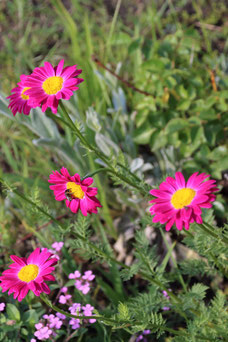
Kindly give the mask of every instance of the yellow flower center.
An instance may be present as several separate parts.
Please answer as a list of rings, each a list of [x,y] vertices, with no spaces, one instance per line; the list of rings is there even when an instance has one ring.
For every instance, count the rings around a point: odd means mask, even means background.
[[[63,79],[62,77],[58,76],[53,76],[48,78],[43,82],[42,87],[46,94],[50,95],[54,95],[55,94],[62,89]]]
[[[190,204],[195,196],[196,192],[193,189],[189,188],[184,188],[176,191],[173,195],[171,199],[171,203],[175,209],[181,209]]]
[[[68,182],[67,185],[67,189],[69,189],[71,193],[72,196],[76,198],[82,199],[84,197],[84,193],[79,184],[75,184],[74,182]]]
[[[26,87],[22,90],[21,94],[21,98],[25,100],[28,100],[29,98],[29,96],[28,95],[24,95],[24,92],[29,89],[30,89],[30,87]]]
[[[37,265],[33,264],[29,264],[21,268],[21,269],[18,274],[18,278],[22,281],[29,283],[30,281],[35,279],[37,276],[39,272],[39,267]]]

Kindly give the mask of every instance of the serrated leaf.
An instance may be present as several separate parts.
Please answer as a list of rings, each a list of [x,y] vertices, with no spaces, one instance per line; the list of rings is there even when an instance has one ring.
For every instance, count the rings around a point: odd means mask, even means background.
[[[118,316],[120,320],[128,320],[130,317],[129,311],[128,307],[123,303],[121,301],[118,305],[118,310],[119,316]]]

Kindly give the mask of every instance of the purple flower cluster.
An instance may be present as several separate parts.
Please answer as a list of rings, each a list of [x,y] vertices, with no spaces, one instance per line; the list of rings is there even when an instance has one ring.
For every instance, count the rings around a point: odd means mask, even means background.
[[[35,324],[35,328],[38,330],[33,334],[39,339],[37,340],[43,340],[41,341],[45,340],[49,339],[49,338],[52,334],[52,330],[48,328],[49,327],[43,325],[42,323],[37,323],[39,324]]]
[[[81,306],[81,304],[79,303],[73,303],[73,304],[69,309],[69,310],[72,315],[83,316],[93,316],[93,313],[94,307],[89,304],[84,305],[86,306]],[[69,323],[74,330],[80,328],[80,319],[78,319],[72,318],[69,322]],[[84,318],[84,322],[94,323],[96,322],[96,319],[91,319],[85,320]]]
[[[68,303],[66,302],[72,299],[70,298],[73,297],[69,294],[67,294],[67,287],[63,287],[61,290],[62,293],[63,291],[64,295],[60,295],[59,299],[59,303],[64,304]]]
[[[50,336],[56,336],[55,331],[56,330],[60,329],[63,323],[61,319],[57,313],[56,316],[52,314],[48,315],[46,314],[42,316],[44,317],[42,318],[46,320],[46,323],[39,322],[38,324],[35,324],[36,331],[34,334],[37,338],[39,340],[46,340],[50,338]],[[32,340],[34,340],[31,342],[35,342],[37,340],[33,339]],[[62,317],[63,315],[65,319],[65,317],[63,314]]]
[[[68,324],[67,318],[64,314],[56,312],[56,316],[52,314],[48,315],[47,314],[43,315],[43,319],[37,324],[35,324],[36,331],[34,334],[37,339],[42,341],[47,340],[51,337],[57,336],[55,330],[59,330],[62,325],[64,320],[66,320],[65,323]],[[87,316],[89,317],[94,316],[93,313],[94,307],[89,304],[83,306],[79,303],[73,303],[68,309],[72,315],[81,316]],[[83,323],[88,323],[92,324],[96,322],[96,319],[92,318],[86,319],[72,318],[69,320],[69,324],[73,330],[79,329]],[[32,339],[31,342],[36,342],[36,339]]]
[[[96,319],[92,318],[86,319],[72,318],[68,321],[66,316],[60,313],[56,313],[56,315],[51,314],[49,315],[45,314],[42,319],[39,323],[35,325],[36,329],[35,336],[38,340],[47,340],[48,338],[57,336],[55,330],[60,329],[65,319],[65,324],[69,324],[73,330],[79,329],[83,323],[95,323]],[[68,288],[65,286],[60,289],[59,303],[64,304],[71,305],[68,309],[71,314],[78,316],[87,316],[89,317],[94,316],[93,313],[94,307],[89,304],[83,306],[79,303],[72,303],[72,296],[67,293]],[[69,273],[69,279],[75,279],[75,287],[84,294],[86,294],[90,291],[91,281],[94,280],[95,276],[91,271],[85,271],[83,275],[77,270],[73,273]],[[56,250],[49,250],[51,253],[59,253],[63,246],[63,242],[56,242],[51,245]],[[36,339],[32,339],[31,342],[36,342]],[[59,258],[57,254],[54,255]]]
[[[91,270],[84,272],[84,275],[81,275],[81,274],[77,269],[74,273],[70,273],[68,277],[70,279],[75,279],[75,287],[84,294],[87,294],[90,290],[90,283],[95,277]]]
[[[149,330],[145,330],[141,333],[143,334],[141,334],[137,337],[135,342],[140,342],[138,341],[147,342],[148,341],[147,338],[143,337],[146,335],[148,335],[152,332]]]

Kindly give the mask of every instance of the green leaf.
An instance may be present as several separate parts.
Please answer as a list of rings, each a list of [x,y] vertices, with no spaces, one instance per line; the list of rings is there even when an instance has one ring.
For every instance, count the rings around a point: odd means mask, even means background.
[[[31,309],[23,313],[22,319],[24,323],[25,321],[27,326],[28,325],[32,327],[33,325],[34,327],[34,324],[38,322],[39,318],[37,313],[36,310]]]
[[[160,147],[164,147],[167,143],[167,139],[168,140],[166,135],[165,135],[163,130],[161,131],[156,130],[156,131],[152,133],[150,141],[150,145],[152,150],[156,150],[162,148]]]
[[[182,111],[188,110],[191,104],[191,101],[189,100],[183,100],[181,101],[180,101],[178,106],[177,107],[178,110],[184,110]]]
[[[227,156],[228,152],[227,147],[225,145],[221,145],[223,146],[220,146],[216,148],[209,154],[209,158],[215,161],[217,161],[221,159],[222,159]]]
[[[174,118],[169,121],[165,128],[165,133],[167,134],[171,134],[175,132],[183,129],[189,126],[189,122],[187,120],[180,118]]]
[[[156,129],[148,125],[148,122],[145,122],[144,124],[135,130],[134,135],[134,142],[138,144],[145,144],[149,143],[150,139],[150,138],[152,134],[155,130]]]
[[[183,84],[179,86],[177,90],[177,93],[184,99],[188,99],[188,93],[186,89],[184,88]]]
[[[143,69],[148,70],[154,71],[156,72],[161,71],[165,69],[165,64],[162,60],[162,58],[155,57],[151,59],[150,60],[143,63],[142,66]]]
[[[10,303],[8,303],[6,309],[7,314],[9,319],[14,320],[16,320],[18,323],[20,320],[20,313],[16,306]]]
[[[217,115],[214,109],[212,108],[208,109],[206,109],[201,111],[199,117],[204,120],[212,120],[217,119]]]

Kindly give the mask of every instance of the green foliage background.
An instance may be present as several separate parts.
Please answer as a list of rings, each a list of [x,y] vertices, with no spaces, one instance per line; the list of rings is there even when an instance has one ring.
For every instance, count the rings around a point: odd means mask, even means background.
[[[225,298],[227,291],[227,252],[223,242],[214,240],[192,227],[194,237],[172,231],[169,244],[161,228],[153,224],[153,238],[145,239],[145,229],[152,225],[150,216],[146,214],[149,198],[131,191],[115,178],[111,179],[102,174],[94,176],[102,207],[99,217],[91,217],[87,223],[79,216],[77,223],[62,203],[55,202],[47,181],[50,173],[64,165],[70,172],[84,175],[102,166],[101,161],[81,147],[74,134],[48,111],[45,115],[37,108],[28,117],[18,114],[14,117],[7,107],[9,102],[5,99],[18,81],[21,74],[28,74],[46,60],[56,65],[63,57],[68,65],[77,64],[85,81],[80,85],[80,89],[66,105],[72,118],[89,141],[116,162],[120,162],[151,186],[140,185],[146,191],[166,177],[180,170],[187,176],[196,171],[208,173],[217,180],[220,190],[212,212],[205,212],[206,222],[223,226],[227,219],[227,183],[226,172],[228,168],[227,133],[228,119],[227,28],[226,21],[228,11],[225,1],[192,1],[182,0],[152,1],[54,0],[50,1],[2,0],[0,4],[0,61],[1,87],[0,108],[1,164],[0,175],[8,185],[1,188],[0,209],[0,269],[4,270],[11,254],[25,255],[39,244],[47,247],[64,236],[65,242],[63,269],[59,274],[59,288],[63,278],[78,267],[95,267],[98,287],[105,297],[92,300],[95,307],[105,315],[119,320],[119,325],[112,327],[97,322],[95,329],[83,330],[77,341],[128,341],[131,335],[147,328],[153,330],[153,341],[201,341],[202,336],[214,341],[227,341],[227,314]],[[1,324],[5,326],[0,336],[5,341],[28,340],[34,331],[34,324],[44,312],[42,305],[31,295],[21,308],[5,295],[8,304],[5,317],[1,316]],[[105,269],[99,264],[108,261],[102,252],[114,258],[113,244],[132,227],[134,239],[123,243],[134,260],[129,269],[121,269],[110,260]],[[160,281],[179,295],[182,304],[173,304],[175,314],[163,313],[164,299],[157,286],[138,279],[136,275],[139,271],[158,276]],[[14,194],[13,189],[19,189],[24,195],[53,216],[64,222],[64,230]],[[71,240],[75,232],[94,240],[101,253],[96,252],[86,243],[79,239]],[[131,328],[123,326],[124,319],[135,322]],[[180,331],[180,336],[174,336],[168,328]],[[83,259],[71,259],[76,251]],[[5,324],[10,320],[16,320],[15,325]],[[178,314],[182,309],[187,318]],[[183,245],[186,249],[183,255],[180,251]],[[194,251],[194,258],[189,254]]]

